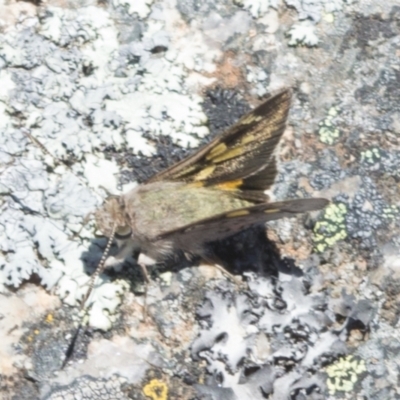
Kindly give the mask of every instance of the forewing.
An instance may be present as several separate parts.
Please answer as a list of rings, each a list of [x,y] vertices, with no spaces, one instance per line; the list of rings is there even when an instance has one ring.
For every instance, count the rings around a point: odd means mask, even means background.
[[[251,226],[286,217],[290,217],[295,214],[322,209],[330,202],[328,200],[320,198],[312,199],[300,199],[271,203],[265,203],[220,214],[165,233],[157,237],[156,240],[168,239],[172,241],[176,247],[188,251],[192,248],[197,248],[206,242],[211,242],[225,238]]]
[[[220,190],[247,190],[246,186],[252,191],[264,192],[273,182],[277,171],[273,155],[275,149],[285,128],[286,121],[290,105],[291,91],[286,89],[271,97],[251,112],[243,117],[234,125],[207,145],[192,155],[151,178],[148,183],[163,180],[195,183],[201,186],[220,186]]]

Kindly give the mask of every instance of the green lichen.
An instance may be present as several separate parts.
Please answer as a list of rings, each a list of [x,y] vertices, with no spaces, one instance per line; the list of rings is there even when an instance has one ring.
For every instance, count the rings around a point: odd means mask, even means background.
[[[341,357],[338,361],[331,365],[326,368],[326,372],[328,376],[327,382],[327,386],[330,394],[332,395],[339,391],[346,392],[350,392],[354,390],[355,384],[359,381],[361,376],[366,372],[365,360],[351,356]]]
[[[341,133],[339,129],[334,125],[333,120],[339,113],[338,109],[335,107],[331,107],[327,115],[319,124],[318,134],[320,138],[320,141],[328,145],[332,145],[337,142],[338,138],[339,138]]]
[[[374,164],[380,160],[381,156],[381,154],[380,149],[376,148],[372,148],[361,152],[361,162],[367,163],[370,164]]]
[[[326,250],[326,248],[333,246],[337,241],[345,239],[347,235],[345,223],[345,217],[347,213],[347,207],[342,203],[334,204],[336,203],[331,203],[324,211],[321,219],[315,224],[313,232],[314,232],[314,245],[317,252],[322,252]]]
[[[392,205],[390,206],[388,206],[383,209],[383,218],[385,218],[387,220],[392,220],[396,218],[399,214],[400,211],[398,206]]]

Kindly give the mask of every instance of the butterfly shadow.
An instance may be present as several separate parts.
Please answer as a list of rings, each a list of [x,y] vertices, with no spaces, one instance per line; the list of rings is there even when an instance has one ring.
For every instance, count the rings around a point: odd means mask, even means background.
[[[281,273],[298,277],[303,275],[302,270],[296,266],[295,260],[287,257],[282,257],[278,248],[274,242],[267,237],[265,226],[256,226],[240,232],[225,239],[205,244],[205,257],[209,262],[219,264],[229,273],[233,275],[241,275],[247,272],[252,272],[261,277],[275,278]],[[110,279],[124,278],[129,281],[133,290],[141,292],[145,280],[137,262],[139,251],[120,264],[107,268],[105,272]],[[156,279],[159,274],[168,271],[176,273],[186,268],[198,265],[204,260],[199,256],[190,256],[177,252],[168,258],[148,268],[151,279]],[[85,274],[91,275],[99,263],[107,243],[107,238],[94,238],[86,251],[82,253],[81,259],[84,265]],[[113,245],[110,252],[110,256],[117,252],[117,246]]]
[[[274,242],[268,238],[266,231],[264,226],[256,226],[238,233],[226,239],[209,244],[208,247],[210,254],[210,258],[221,264],[228,272],[234,275],[242,274],[248,272],[252,272],[261,277],[277,277],[279,272],[298,277],[303,275],[302,270],[295,265],[295,260],[287,257],[282,257],[278,248]]]

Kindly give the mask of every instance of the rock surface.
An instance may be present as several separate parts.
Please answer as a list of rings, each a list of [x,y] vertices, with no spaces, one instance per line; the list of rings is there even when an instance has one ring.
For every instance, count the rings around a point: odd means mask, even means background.
[[[20,2],[0,2],[0,317],[0,392],[3,399],[275,399],[399,399],[400,349],[399,318],[400,288],[400,71],[400,8],[395,0],[383,2],[368,0],[351,1],[175,0],[144,0]],[[89,328],[79,336],[70,363],[61,371],[64,356],[79,321],[77,306],[87,288],[89,276],[101,256],[106,240],[96,237],[93,220],[80,231],[85,216],[100,205],[109,192],[120,193],[180,159],[232,123],[271,92],[282,87],[293,87],[293,101],[288,125],[279,152],[279,172],[274,189],[274,198],[326,197],[332,202],[323,212],[268,224],[266,240],[264,230],[252,230],[215,245],[215,250],[229,261],[230,269],[244,284],[233,284],[214,267],[177,262],[153,267],[144,316],[143,280],[132,260],[102,276],[90,303]],[[39,140],[50,154],[34,144],[29,135]]]

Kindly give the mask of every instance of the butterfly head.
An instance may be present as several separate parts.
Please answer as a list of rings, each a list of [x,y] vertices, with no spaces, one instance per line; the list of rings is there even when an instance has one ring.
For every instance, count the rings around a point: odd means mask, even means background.
[[[105,201],[103,205],[97,210],[95,214],[96,224],[101,233],[108,237],[112,236],[113,227],[115,227],[115,237],[118,239],[126,239],[131,236],[132,230],[128,222],[125,211],[125,205],[122,197],[118,196],[109,196]]]

